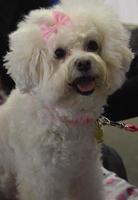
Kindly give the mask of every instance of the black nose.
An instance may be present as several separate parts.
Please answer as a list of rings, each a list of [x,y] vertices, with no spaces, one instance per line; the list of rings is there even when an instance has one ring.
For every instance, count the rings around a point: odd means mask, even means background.
[[[91,68],[91,61],[90,60],[86,60],[82,59],[84,60],[78,60],[75,62],[75,66],[76,66],[78,71],[83,72],[88,72]]]

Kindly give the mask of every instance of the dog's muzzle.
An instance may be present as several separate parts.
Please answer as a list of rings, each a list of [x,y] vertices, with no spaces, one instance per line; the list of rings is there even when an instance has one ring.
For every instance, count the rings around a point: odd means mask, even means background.
[[[91,60],[87,59],[77,59],[74,63],[74,67],[79,74],[79,76],[73,80],[73,82],[69,85],[72,87],[80,94],[83,95],[89,95],[93,93],[95,89],[95,77],[93,73],[92,75],[92,64]]]

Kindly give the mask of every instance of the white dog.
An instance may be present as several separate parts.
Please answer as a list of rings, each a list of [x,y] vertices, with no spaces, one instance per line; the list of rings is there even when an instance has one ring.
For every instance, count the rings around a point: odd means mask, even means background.
[[[128,47],[128,35],[116,17],[111,10],[98,1],[70,0],[63,0],[62,4],[50,9],[40,9],[33,11],[18,25],[18,29],[10,35],[10,52],[5,56],[6,63],[6,67],[16,83],[17,89],[13,91],[7,101],[0,109],[0,191],[14,199],[16,192],[19,200],[104,200],[104,195],[102,185],[99,151],[95,137],[96,121],[99,117],[102,111],[102,107],[106,102],[107,96],[120,87],[125,78],[125,74],[128,70],[132,58],[132,54]]]

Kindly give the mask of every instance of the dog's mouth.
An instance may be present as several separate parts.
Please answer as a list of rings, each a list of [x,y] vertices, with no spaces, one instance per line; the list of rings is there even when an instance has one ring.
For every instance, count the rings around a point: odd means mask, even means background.
[[[95,88],[95,78],[90,76],[81,76],[83,77],[79,77],[74,80],[70,85],[71,87],[75,88],[75,89],[79,94],[84,95],[90,95],[94,92]]]

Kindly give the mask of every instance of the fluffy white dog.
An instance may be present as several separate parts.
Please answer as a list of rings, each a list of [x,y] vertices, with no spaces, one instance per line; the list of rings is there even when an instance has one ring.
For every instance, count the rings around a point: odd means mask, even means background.
[[[97,143],[95,138],[96,122],[102,111],[102,107],[106,102],[107,96],[120,87],[124,80],[132,58],[132,54],[128,47],[128,35],[119,21],[109,8],[105,7],[101,2],[92,0],[87,1],[81,0],[63,0],[62,4],[50,9],[40,9],[33,11],[18,25],[18,29],[10,35],[10,52],[5,56],[6,63],[6,67],[16,83],[17,89],[13,91],[7,101],[0,109],[0,190],[8,197],[15,199],[16,192],[19,200],[104,200],[104,195],[102,185],[99,151],[97,147]]]

